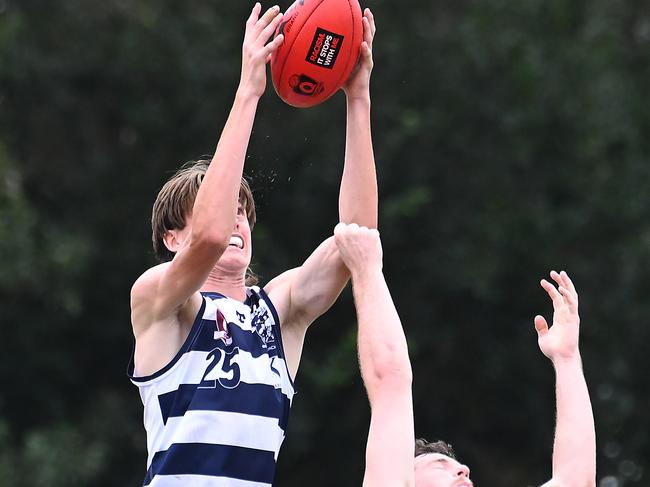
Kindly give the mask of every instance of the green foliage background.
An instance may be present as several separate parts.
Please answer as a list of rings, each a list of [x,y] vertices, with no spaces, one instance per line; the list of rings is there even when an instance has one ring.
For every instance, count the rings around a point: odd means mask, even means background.
[[[414,388],[417,434],[452,441],[478,485],[537,486],[550,477],[554,414],[553,370],[537,348],[532,316],[552,311],[537,281],[551,269],[570,271],[581,293],[582,353],[597,422],[600,487],[642,486],[650,483],[650,325],[650,3],[640,0],[412,0],[406,3],[368,0],[378,20],[373,85],[373,125],[379,177],[386,274],[408,335],[415,375]],[[128,303],[130,284],[153,262],[148,221],[156,191],[181,162],[213,150],[238,83],[243,24],[251,5],[241,1],[165,0],[0,0],[0,318],[3,340],[0,367],[0,485],[41,487],[138,485],[144,474],[146,457],[139,396],[124,374],[132,344]],[[266,279],[301,262],[335,226],[344,141],[344,100],[341,94],[315,109],[299,110],[283,105],[270,88],[260,105],[247,163],[260,211],[254,237],[256,270]],[[308,333],[288,435],[280,458],[277,486],[361,486],[369,410],[356,365],[354,315],[349,291]]]

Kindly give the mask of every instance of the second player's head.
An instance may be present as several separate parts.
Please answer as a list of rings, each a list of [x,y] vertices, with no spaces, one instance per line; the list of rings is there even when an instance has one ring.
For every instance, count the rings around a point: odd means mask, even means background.
[[[457,460],[455,454],[451,445],[443,441],[429,442],[423,439],[417,439],[415,445],[415,459],[414,463],[415,473],[415,487],[472,487],[472,483],[469,478],[469,468]]]

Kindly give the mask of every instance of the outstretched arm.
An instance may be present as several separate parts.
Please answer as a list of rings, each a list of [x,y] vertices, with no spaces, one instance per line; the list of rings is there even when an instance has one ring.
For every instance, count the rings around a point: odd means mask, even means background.
[[[594,420],[587,385],[584,377],[579,349],[579,333],[578,294],[569,276],[563,271],[559,274],[553,270],[551,277],[558,287],[546,280],[542,280],[541,284],[552,300],[554,309],[553,324],[550,328],[545,318],[539,315],[534,318],[540,350],[552,361],[556,375],[557,420],[553,454],[553,477],[543,487],[594,487],[596,483],[596,446]]]
[[[354,223],[371,228],[378,228],[378,201],[376,172],[371,132],[370,110],[371,106],[370,91],[370,82],[373,65],[372,46],[376,28],[374,17],[370,9],[365,9],[363,19],[364,39],[360,48],[360,62],[350,78],[343,87],[346,97],[347,108],[345,161],[339,196],[339,218],[342,223]]]
[[[261,5],[256,3],[246,23],[243,45],[241,77],[233,105],[218,143],[213,160],[206,172],[194,203],[190,231],[177,244],[176,255],[169,265],[160,266],[142,276],[136,283],[132,291],[133,321],[136,332],[142,332],[152,324],[176,315],[178,311],[199,289],[226,248],[235,223],[238,201],[238,196],[245,158],[259,99],[264,92],[266,85],[266,66],[272,52],[284,41],[282,36],[269,40],[282,17],[277,6],[267,10],[261,17]]]
[[[347,120],[345,160],[339,195],[339,222],[354,223],[371,228],[377,228],[378,201],[376,172],[371,134],[370,115],[370,79],[373,66],[372,45],[376,29],[373,14],[366,8],[363,19],[364,40],[360,49],[360,61],[352,75],[343,87],[347,101]],[[349,279],[348,271],[341,261],[333,239],[327,239],[310,256],[301,267],[279,281],[290,286],[290,309],[285,323],[296,328],[295,333],[303,334],[306,327],[332,305]],[[269,284],[270,289],[277,284],[273,282]]]
[[[372,228],[377,227],[377,184],[370,123],[370,78],[373,66],[372,45],[376,29],[373,14],[366,8],[363,19],[364,39],[361,45],[360,62],[343,89],[347,99],[347,123],[345,160],[339,198],[339,221],[346,223],[355,223]],[[339,295],[349,279],[349,273],[340,258],[333,238],[328,238],[310,255],[300,267],[293,269],[274,279],[265,287],[279,312],[283,328],[283,338],[289,367],[293,375],[297,369],[306,329],[313,321],[329,309]]]
[[[378,230],[339,223],[335,230],[335,238],[341,257],[351,273],[358,324],[358,347],[360,368],[371,406],[371,419],[366,452],[366,466],[363,485],[367,487],[404,487],[414,485],[414,459],[413,455],[414,433],[411,385],[412,374],[405,335],[382,272],[382,253]]]

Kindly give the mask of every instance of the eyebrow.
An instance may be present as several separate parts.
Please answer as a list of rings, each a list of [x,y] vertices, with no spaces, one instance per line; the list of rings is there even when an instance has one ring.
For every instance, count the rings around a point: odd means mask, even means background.
[[[431,457],[433,458],[429,458],[428,461],[424,462],[427,464],[449,464],[449,460],[443,457]]]

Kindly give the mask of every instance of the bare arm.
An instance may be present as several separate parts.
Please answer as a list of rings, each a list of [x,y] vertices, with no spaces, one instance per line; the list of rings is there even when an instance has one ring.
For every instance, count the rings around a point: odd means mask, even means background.
[[[578,295],[572,282],[565,271],[559,274],[553,271],[550,276],[558,284],[558,289],[548,281],[542,279],[541,284],[552,299],[554,309],[553,326],[549,328],[545,319],[541,316],[535,316],[535,327],[538,333],[538,340],[541,351],[552,361],[556,375],[556,389],[557,419],[553,455],[553,477],[544,487],[596,487],[596,445],[594,419],[587,385],[584,377],[579,349],[579,330]]]
[[[412,374],[405,335],[382,272],[382,254],[379,234],[376,230],[350,225],[338,224],[335,230],[335,238],[342,258],[351,271],[358,326],[358,345],[360,369],[368,395],[371,408],[371,421],[367,443],[364,487],[393,487],[414,485],[414,460],[413,456],[414,434],[412,396],[411,392]]]
[[[209,273],[226,248],[235,223],[240,185],[244,163],[258,102],[266,87],[266,65],[270,55],[282,42],[282,35],[267,43],[282,17],[277,7],[271,8],[260,18],[261,5],[257,2],[247,22],[244,40],[241,77],[234,103],[218,143],[213,160],[205,175],[194,204],[192,214],[191,230],[185,240],[179,243],[179,248],[170,265],[156,267],[153,272],[146,273],[134,286],[132,293],[134,324],[136,328],[145,329],[151,324],[175,314],[204,283]]]
[[[345,159],[339,197],[339,221],[347,223],[355,223],[376,229],[377,223],[378,202],[376,173],[371,134],[370,115],[370,79],[373,66],[372,46],[375,30],[374,18],[370,10],[366,9],[363,20],[364,32],[364,41],[361,46],[361,58],[358,67],[344,87],[347,100],[347,122]],[[349,273],[341,261],[332,239],[328,239],[295,271],[291,271],[291,279],[284,277],[278,281],[269,283],[267,290],[277,293],[287,293],[289,306],[283,314],[283,326],[297,329],[290,332],[303,337],[307,326],[328,309],[339,295],[349,278]],[[281,281],[282,291],[277,290]]]
[[[329,237],[308,257],[301,267],[291,269],[278,276],[268,283],[264,288],[277,309],[282,325],[282,338],[287,364],[291,377],[295,378],[299,366],[305,334],[308,327],[318,316],[330,308],[347,282],[349,274],[347,269],[341,260],[333,237]],[[309,288],[298,292],[291,292],[295,287],[301,285]],[[293,299],[301,300],[308,299],[308,304],[303,303],[296,305]]]
[[[340,188],[339,205],[340,221],[344,223],[354,223],[371,228],[377,228],[378,220],[378,201],[376,172],[371,131],[370,108],[371,108],[370,87],[371,72],[373,68],[372,45],[376,29],[374,17],[370,9],[365,9],[363,20],[364,39],[360,48],[361,61],[353,74],[343,87],[346,97],[347,108],[346,125],[346,144],[344,169]]]

